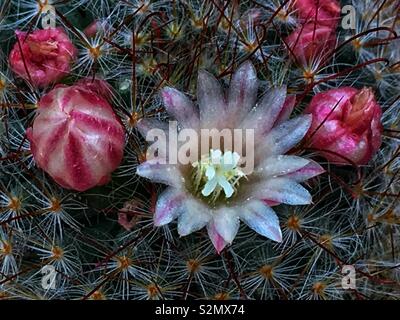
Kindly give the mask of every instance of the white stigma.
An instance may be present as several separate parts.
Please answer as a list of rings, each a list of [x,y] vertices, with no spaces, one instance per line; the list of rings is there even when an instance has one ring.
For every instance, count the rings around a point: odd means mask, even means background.
[[[239,153],[228,151],[224,153],[220,149],[215,150],[211,149],[209,156],[203,157],[201,161],[193,162],[193,167],[197,168],[194,175],[195,183],[195,189],[197,190],[205,182],[204,186],[201,191],[201,194],[206,197],[211,196],[211,202],[215,202],[223,189],[226,198],[230,198],[235,191],[235,186],[241,177],[245,176],[238,165],[240,158]]]

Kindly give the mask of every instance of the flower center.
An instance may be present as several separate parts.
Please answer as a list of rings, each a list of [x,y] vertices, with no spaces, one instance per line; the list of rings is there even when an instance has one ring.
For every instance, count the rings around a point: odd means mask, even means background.
[[[102,54],[100,46],[95,46],[97,47],[92,47],[88,48],[89,53],[91,57],[95,60],[97,60],[101,55]]]
[[[223,191],[225,198],[230,198],[238,188],[240,178],[245,177],[245,175],[238,165],[240,158],[239,153],[228,151],[224,153],[220,149],[215,150],[211,149],[209,155],[203,156],[201,160],[192,164],[193,168],[193,182],[195,193],[200,194],[208,199],[209,203],[214,204],[219,199]]]
[[[33,54],[44,55],[49,55],[58,49],[58,43],[59,42],[50,40],[43,42],[39,43],[31,41],[27,41],[30,50]]]

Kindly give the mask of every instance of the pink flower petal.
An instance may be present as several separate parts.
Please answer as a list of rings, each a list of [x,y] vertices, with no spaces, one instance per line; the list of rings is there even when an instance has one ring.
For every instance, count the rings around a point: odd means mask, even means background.
[[[153,219],[155,226],[161,226],[165,225],[169,223],[183,213],[185,209],[184,205],[185,194],[178,190],[173,188],[167,188],[160,196],[158,199]]]
[[[111,103],[111,102],[113,95],[113,89],[110,84],[108,84],[105,80],[98,78],[92,79],[94,78],[84,78],[79,80],[76,84],[86,88],[90,90],[100,96],[102,96],[106,99]]]
[[[228,243],[232,243],[238,231],[240,222],[238,217],[239,215],[240,208],[230,208],[224,207],[215,211],[213,215],[213,222],[216,230],[221,237]]]
[[[301,20],[303,22],[317,21],[318,24],[328,26],[334,28],[337,24],[341,12],[340,3],[336,0],[295,0],[294,5],[295,9],[298,16]]]
[[[291,205],[305,205],[311,203],[312,198],[308,190],[303,187],[298,183],[290,179],[286,178],[273,178],[253,185],[249,187],[250,188],[244,191],[248,194],[248,197],[253,197],[259,199],[272,201],[281,203],[285,203]]]
[[[224,240],[224,239],[218,232],[216,226],[215,228],[215,223],[211,222],[207,225],[207,229],[209,237],[211,240],[218,254],[223,250],[228,243]]]
[[[261,201],[253,200],[244,205],[240,215],[240,219],[256,232],[270,239],[278,242],[282,242],[282,235],[279,223],[278,217],[272,209],[265,205]]]
[[[203,70],[199,72],[197,86],[197,98],[199,107],[201,127],[204,128],[219,128],[219,122],[222,120],[227,120],[224,118],[226,111],[226,104],[221,86],[215,77],[206,71]]]
[[[305,66],[312,64],[324,65],[329,57],[327,54],[335,44],[336,40],[336,36],[334,28],[313,23],[312,21],[303,25],[301,25],[286,38],[286,42],[289,46],[291,55],[293,55],[297,62]]]
[[[260,142],[256,151],[257,158],[264,158],[271,155],[283,154],[292,148],[304,137],[308,130],[311,124],[312,120],[312,116],[308,115],[303,115],[284,122],[273,129],[268,133],[264,140]]]
[[[138,165],[136,173],[140,176],[151,180],[154,182],[166,184],[170,186],[173,186],[177,188],[181,188],[185,184],[185,180],[180,170],[176,165],[165,164],[161,164],[154,160],[150,160]]]
[[[250,61],[246,61],[237,69],[232,78],[229,89],[228,108],[229,117],[229,121],[234,125],[239,124],[242,120],[248,113],[255,104],[257,96],[258,85],[258,81],[255,69]]]
[[[285,177],[293,180],[297,182],[302,182],[312,178],[325,172],[325,170],[317,163],[315,161],[309,160],[308,164],[302,168],[285,176]]]
[[[161,93],[163,100],[165,106],[168,113],[174,117],[183,127],[188,128],[194,129],[196,130],[199,126],[199,116],[198,109],[194,107],[193,103],[189,99],[186,95],[173,88],[165,87]]]
[[[279,176],[285,176],[302,168],[306,166],[309,162],[309,160],[297,156],[283,155],[276,155],[267,158],[259,164],[254,172],[263,178],[267,178]]]
[[[188,195],[184,203],[184,208],[182,213],[178,219],[178,231],[179,235],[184,236],[201,229],[212,219],[212,215],[208,207],[199,201],[200,200],[195,199]]]
[[[280,124],[285,121],[288,120],[292,112],[296,102],[296,96],[294,95],[290,95],[292,96],[287,96],[283,106],[279,115],[275,122],[275,126]]]
[[[241,127],[244,129],[255,129],[255,141],[259,138],[264,134],[270,131],[281,112],[283,107],[286,96],[286,87],[281,87],[279,88],[273,88],[268,91],[263,97],[260,102],[257,106],[255,110],[251,111],[245,118],[242,123]]]

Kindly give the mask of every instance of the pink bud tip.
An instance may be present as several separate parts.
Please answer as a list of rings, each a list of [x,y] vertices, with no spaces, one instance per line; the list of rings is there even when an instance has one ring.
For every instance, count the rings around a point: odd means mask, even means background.
[[[36,87],[45,87],[58,81],[69,73],[71,68],[71,64],[75,58],[77,50],[65,32],[60,28],[50,28],[42,30],[36,30],[30,33],[20,31],[16,31],[17,41],[11,51],[9,59],[10,67],[17,75],[26,80]]]
[[[380,105],[376,101],[375,96],[370,88],[364,88],[360,90],[350,87],[344,87],[330,90],[315,95],[305,112],[313,114],[313,122],[308,133],[308,138],[312,147],[320,149],[323,156],[330,161],[339,164],[350,164],[349,161],[358,165],[367,163],[377,151],[381,144],[383,126],[382,128],[381,117],[382,113]]]

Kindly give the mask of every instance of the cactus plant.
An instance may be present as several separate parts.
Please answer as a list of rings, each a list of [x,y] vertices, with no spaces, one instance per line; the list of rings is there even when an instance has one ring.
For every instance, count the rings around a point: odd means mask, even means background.
[[[400,299],[400,39],[400,1],[278,0],[267,1],[179,0],[11,0],[0,3],[0,299],[396,299]],[[179,123],[177,130],[206,128],[255,129],[255,154],[264,171],[246,175],[239,166],[241,155],[231,150],[209,150],[184,167],[150,162],[152,147],[145,134],[154,127],[165,133],[173,120]]]

